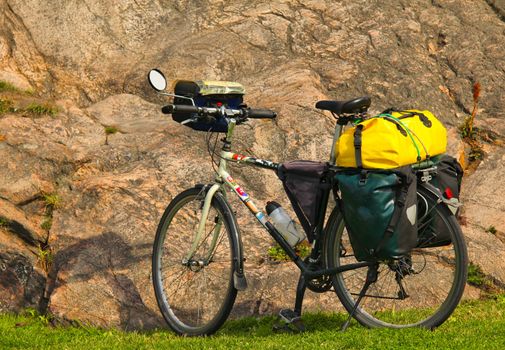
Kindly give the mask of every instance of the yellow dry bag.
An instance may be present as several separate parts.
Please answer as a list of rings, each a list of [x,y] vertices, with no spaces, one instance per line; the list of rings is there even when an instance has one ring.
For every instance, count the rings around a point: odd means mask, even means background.
[[[432,113],[426,110],[406,110],[383,114],[367,119],[344,131],[335,146],[337,155],[337,165],[344,167],[360,167],[370,169],[391,169],[422,161],[428,158],[446,152],[447,136],[445,127]]]

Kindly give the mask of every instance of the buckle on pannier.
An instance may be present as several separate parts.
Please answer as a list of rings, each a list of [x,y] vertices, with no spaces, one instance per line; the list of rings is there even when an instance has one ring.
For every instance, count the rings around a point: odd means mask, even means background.
[[[365,185],[368,178],[368,172],[363,170],[360,174],[359,185],[363,186]]]

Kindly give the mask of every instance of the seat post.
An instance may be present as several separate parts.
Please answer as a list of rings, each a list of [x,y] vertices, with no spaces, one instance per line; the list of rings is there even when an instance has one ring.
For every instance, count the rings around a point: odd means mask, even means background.
[[[337,120],[334,133],[333,140],[331,147],[330,160],[330,164],[332,164],[332,165],[336,164],[336,149],[335,145],[338,140],[339,139],[342,132],[342,125],[338,123],[338,120]]]

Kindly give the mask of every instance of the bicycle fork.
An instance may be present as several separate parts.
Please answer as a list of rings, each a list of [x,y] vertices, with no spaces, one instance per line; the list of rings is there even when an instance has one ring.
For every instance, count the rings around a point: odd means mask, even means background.
[[[210,209],[211,204],[214,194],[221,188],[220,184],[214,184],[207,192],[205,198],[202,210],[201,211],[201,216],[198,228],[195,234],[191,248],[186,257],[188,261],[192,258],[196,251],[205,229],[205,224],[207,220]],[[220,230],[222,224],[220,220],[215,225],[211,246],[205,259],[206,263],[209,261],[215,248]]]
[[[223,199],[221,199],[222,203],[229,208],[224,214],[226,218],[218,217],[215,221],[215,225],[213,229],[211,242],[203,261],[203,266],[208,265],[210,262],[218,244],[219,235],[223,224],[223,220],[227,219],[231,226],[233,258],[234,262],[233,279],[234,287],[238,290],[245,290],[247,287],[247,282],[244,274],[243,261],[242,244],[239,230],[229,204]],[[186,261],[190,262],[199,247],[199,243],[205,232],[205,224],[208,218],[213,198],[218,195],[221,195],[219,191],[222,187],[222,183],[215,183],[212,185],[197,185],[205,195],[201,209],[201,215],[199,224],[197,229],[194,233],[193,242],[189,252],[186,256]]]

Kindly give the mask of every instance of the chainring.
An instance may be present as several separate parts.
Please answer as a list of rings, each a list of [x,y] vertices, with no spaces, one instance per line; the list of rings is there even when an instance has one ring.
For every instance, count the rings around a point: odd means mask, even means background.
[[[322,276],[312,279],[306,282],[307,288],[312,291],[317,293],[321,293],[326,292],[330,290],[332,286],[332,276],[328,275],[322,275]],[[324,267],[319,263],[310,263],[308,256],[305,261],[308,265],[311,270],[315,271]]]

